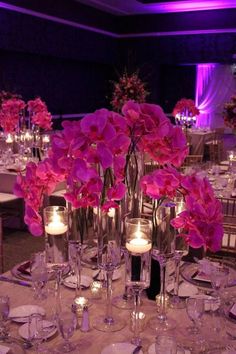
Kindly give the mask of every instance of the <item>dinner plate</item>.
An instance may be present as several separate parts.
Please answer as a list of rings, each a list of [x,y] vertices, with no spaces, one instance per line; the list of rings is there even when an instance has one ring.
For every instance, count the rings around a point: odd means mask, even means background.
[[[70,276],[65,278],[63,282],[63,284],[67,287],[72,288],[70,289],[75,289],[76,287],[76,280],[77,280],[75,275],[70,275]],[[81,284],[82,288],[88,288],[92,282],[92,278],[90,276],[82,275],[81,276]]]
[[[104,279],[103,271],[97,270],[93,272],[93,278],[96,278],[96,280],[101,281]],[[117,270],[114,270],[112,278],[113,281],[117,280],[121,277],[121,273],[119,269],[115,269]]]
[[[209,276],[199,275],[200,265],[196,263],[191,263],[187,262],[181,267],[180,271],[182,278],[188,282],[189,282],[199,287],[208,288],[208,289],[212,289],[211,283],[209,277]],[[221,262],[225,266],[229,268],[229,279],[236,279],[236,272],[234,268],[235,264],[227,260],[225,260]],[[208,259],[214,263],[217,263],[210,259]]]
[[[23,323],[28,322],[28,319],[30,315],[37,313],[41,314],[43,316],[45,315],[45,311],[42,307],[35,305],[21,305],[23,306],[19,306],[12,309],[10,309],[9,315],[8,317],[13,320],[12,321],[20,323]]]
[[[154,343],[150,345],[148,349],[148,354],[156,354],[155,347],[155,343]],[[191,354],[191,351],[187,349],[177,349],[177,354]]]
[[[179,284],[179,289],[178,296],[184,298],[190,297],[197,294],[198,293],[198,289],[195,285],[185,282],[183,282]],[[174,284],[169,284],[167,287],[167,292],[168,292],[173,295]]]
[[[43,327],[44,337],[45,339],[49,339],[51,337],[57,332],[57,327],[53,324],[54,323],[46,320],[43,320]],[[19,331],[19,335],[24,339],[29,340],[29,332],[28,323],[26,323],[21,326],[20,325]]]
[[[114,343],[109,345],[102,350],[101,354],[132,354],[136,346],[130,343],[126,342],[122,342],[120,343]],[[143,354],[143,351],[141,350],[140,349],[139,354]]]

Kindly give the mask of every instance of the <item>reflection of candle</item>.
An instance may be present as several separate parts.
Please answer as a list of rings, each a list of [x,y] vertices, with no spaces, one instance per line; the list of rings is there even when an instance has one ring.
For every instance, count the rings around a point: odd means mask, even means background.
[[[25,135],[25,140],[28,141],[32,140],[33,138],[33,136],[28,132],[26,132]]]
[[[92,282],[90,289],[91,287],[91,293],[93,298],[100,298],[101,296],[102,286],[101,282],[96,281]]]
[[[6,143],[10,143],[8,144],[13,143],[13,136],[11,134],[7,134]]]
[[[68,230],[68,226],[61,221],[60,217],[57,213],[56,211],[53,212],[52,221],[47,225],[45,225],[45,229],[46,233],[50,234],[51,235],[59,235],[64,233]]]

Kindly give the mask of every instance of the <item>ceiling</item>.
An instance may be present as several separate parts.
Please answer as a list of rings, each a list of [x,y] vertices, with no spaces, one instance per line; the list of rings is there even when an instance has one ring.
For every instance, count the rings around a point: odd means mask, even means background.
[[[149,14],[161,13],[180,12],[196,11],[207,10],[225,9],[232,8],[236,8],[236,0],[192,0],[150,0],[74,0],[76,1],[116,15],[126,15]]]

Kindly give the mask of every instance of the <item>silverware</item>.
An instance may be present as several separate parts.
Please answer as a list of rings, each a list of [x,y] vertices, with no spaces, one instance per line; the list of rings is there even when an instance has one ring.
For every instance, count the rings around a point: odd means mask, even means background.
[[[29,287],[33,286],[30,283],[23,281],[9,278],[5,276],[1,275],[0,276],[0,281],[3,281],[19,285]]]

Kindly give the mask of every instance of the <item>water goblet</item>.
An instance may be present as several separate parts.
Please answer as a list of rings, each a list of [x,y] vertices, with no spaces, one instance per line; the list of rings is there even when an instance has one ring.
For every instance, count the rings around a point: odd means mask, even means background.
[[[191,298],[186,299],[186,309],[188,316],[192,322],[193,324],[193,326],[188,328],[188,332],[191,334],[196,335],[194,334],[199,334],[199,321],[203,314],[205,309],[204,299],[202,298],[193,298],[189,297]]]
[[[229,272],[229,268],[228,268],[224,266],[215,266],[211,268],[210,278],[212,287],[214,290],[217,298],[221,299],[221,293],[222,289],[226,286],[228,282]]]
[[[6,327],[6,322],[8,318],[9,310],[10,306],[9,304],[10,300],[8,296],[0,296],[0,338],[3,338],[7,336],[8,332],[7,328]]]
[[[72,352],[76,349],[76,345],[72,344],[69,340],[73,335],[77,325],[77,321],[76,314],[69,310],[67,311],[63,311],[58,313],[57,315],[57,319],[58,329],[64,341],[57,349],[60,353],[68,353]]]
[[[139,218],[132,218],[126,220],[126,247],[128,251],[128,257],[126,261],[126,283],[132,290],[134,297],[134,309],[133,314],[134,318],[133,329],[134,334],[131,343],[137,346],[141,345],[141,339],[139,335],[139,319],[140,313],[139,309],[140,305],[140,299],[142,290],[150,286],[151,251],[152,244],[151,241],[151,231],[152,229],[150,220]]]
[[[48,277],[45,255],[43,252],[39,252],[32,255],[30,265],[30,269],[33,287],[35,292],[34,297],[34,298],[38,300],[42,300],[46,298],[47,294],[44,290],[47,283]]]

